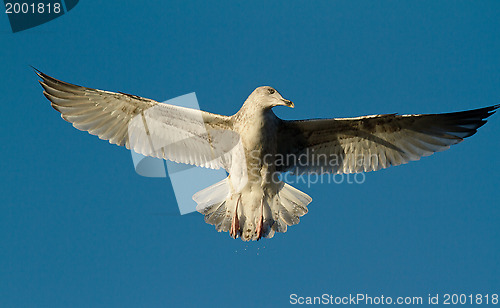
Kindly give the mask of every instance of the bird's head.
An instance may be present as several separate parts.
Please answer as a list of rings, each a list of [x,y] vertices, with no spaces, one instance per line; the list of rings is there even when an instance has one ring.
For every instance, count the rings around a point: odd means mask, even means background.
[[[268,86],[261,86],[254,90],[247,100],[257,103],[263,108],[272,108],[276,106],[284,106],[294,108],[294,104],[290,100],[284,99],[280,93],[272,87]]]

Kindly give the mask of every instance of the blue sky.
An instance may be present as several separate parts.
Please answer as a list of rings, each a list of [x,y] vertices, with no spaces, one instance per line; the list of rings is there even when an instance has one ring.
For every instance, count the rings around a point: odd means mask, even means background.
[[[0,307],[151,307],[208,305],[254,307],[258,305],[287,306],[291,292],[303,296],[366,294],[373,296],[423,296],[447,293],[500,293],[500,229],[499,182],[500,118],[496,114],[475,136],[445,152],[405,165],[367,174],[364,185],[338,184],[297,185],[313,198],[308,214],[285,234],[277,234],[273,239],[246,243],[215,231],[200,214],[176,215],[175,197],[168,179],[141,178],[134,172],[130,152],[77,130],[61,119],[44,97],[30,64],[62,80],[102,89],[132,93],[161,101],[195,91],[202,109],[232,115],[256,86],[271,85],[295,103],[295,109],[275,108],[276,114],[285,119],[356,116],[381,113],[434,113],[466,110],[500,103],[500,3],[496,1],[216,1],[167,1],[157,4],[134,1],[119,2],[82,0],[70,13],[38,27],[12,35],[6,14],[0,16],[2,79],[2,176],[0,212]]]

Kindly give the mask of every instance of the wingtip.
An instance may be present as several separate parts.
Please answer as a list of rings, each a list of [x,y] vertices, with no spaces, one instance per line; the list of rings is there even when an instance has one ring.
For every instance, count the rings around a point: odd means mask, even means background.
[[[29,65],[35,72],[40,73],[42,72],[35,67],[31,65]]]
[[[500,108],[500,104],[495,104],[497,105],[490,106],[487,111],[488,117],[496,113],[498,108]]]
[[[33,66],[31,64],[30,66],[34,71],[37,75],[39,77],[43,79],[45,74]]]

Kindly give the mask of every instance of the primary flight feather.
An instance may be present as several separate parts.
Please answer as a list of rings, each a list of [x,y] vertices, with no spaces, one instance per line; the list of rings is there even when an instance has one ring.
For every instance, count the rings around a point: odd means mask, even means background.
[[[213,169],[223,168],[230,174],[227,178],[195,194],[192,198],[198,203],[197,210],[204,215],[207,223],[215,225],[217,230],[227,232],[234,238],[240,237],[244,240],[258,240],[262,237],[272,237],[277,232],[286,232],[287,227],[298,223],[300,217],[307,213],[307,206],[312,200],[308,195],[281,181],[278,176],[282,171],[296,174],[313,173],[352,173],[373,171],[402,164],[442,151],[476,133],[477,129],[486,123],[485,119],[493,114],[499,105],[455,113],[410,115],[385,114],[353,118],[319,119],[295,121],[282,120],[273,113],[272,108],[276,106],[294,107],[292,102],[283,98],[279,92],[268,86],[259,87],[253,91],[236,114],[232,116],[225,116],[167,104],[129,94],[104,91],[70,84],[56,79],[36,70],[46,97],[65,120],[73,124],[77,129],[86,131],[103,139],[145,155]]]

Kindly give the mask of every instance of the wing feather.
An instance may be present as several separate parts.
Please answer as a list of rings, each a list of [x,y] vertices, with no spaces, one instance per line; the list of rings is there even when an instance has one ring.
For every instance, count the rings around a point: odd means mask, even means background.
[[[476,133],[478,128],[486,123],[485,119],[492,115],[500,105],[497,105],[478,109],[453,113],[437,114],[409,115],[386,114],[352,118],[326,119],[318,119],[299,121],[282,121],[279,132],[278,154],[286,157],[290,155],[303,158],[298,160],[286,160],[284,166],[277,166],[278,170],[296,173],[312,172],[317,173],[352,173],[373,171],[414,161],[439,151],[445,150],[471,136]],[[317,159],[319,155],[326,155],[327,158]]]
[[[64,82],[56,79],[36,70],[37,75],[41,78],[40,83],[44,90],[44,94],[54,109],[61,113],[61,117],[72,124],[77,129],[88,132],[112,143],[131,149],[143,155],[167,159],[177,162],[216,169],[223,168],[230,169],[230,162],[224,156],[235,145],[234,140],[240,139],[232,129],[232,119],[228,117],[197,110],[161,103],[150,99],[128,94],[111,92],[84,87]]]

